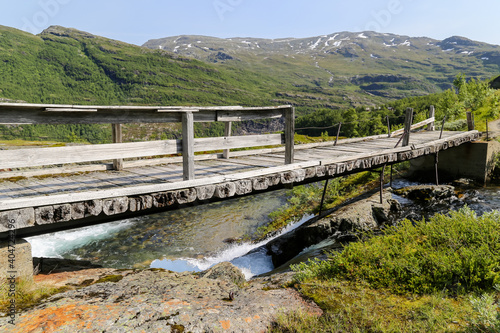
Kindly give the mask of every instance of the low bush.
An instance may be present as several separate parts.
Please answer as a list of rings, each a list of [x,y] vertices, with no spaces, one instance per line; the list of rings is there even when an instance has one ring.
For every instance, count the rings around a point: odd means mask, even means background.
[[[479,217],[468,207],[456,212],[452,212],[448,215],[437,214],[428,221],[423,220],[415,223],[406,220],[397,226],[387,228],[382,236],[369,237],[365,235],[361,241],[349,244],[341,253],[331,252],[327,262],[312,261],[294,266],[293,269],[298,272],[297,279],[302,280],[310,278],[329,279],[336,278],[354,281],[366,281],[373,288],[387,288],[397,294],[411,293],[428,294],[443,291],[450,295],[464,294],[470,292],[478,292],[491,291],[495,284],[500,284],[500,212],[492,212]]]

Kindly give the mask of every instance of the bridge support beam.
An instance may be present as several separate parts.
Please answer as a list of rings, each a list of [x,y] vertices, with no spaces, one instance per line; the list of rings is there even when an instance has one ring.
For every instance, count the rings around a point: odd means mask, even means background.
[[[439,163],[436,168],[436,155],[428,155],[411,161],[410,173],[416,177],[428,178],[431,182],[438,171],[441,175],[441,178],[446,178],[450,180],[464,177],[472,179],[481,184],[487,184],[493,171],[495,164],[494,162],[496,157],[500,152],[500,143],[493,141],[489,142],[475,142],[467,143],[457,147],[439,152]]]

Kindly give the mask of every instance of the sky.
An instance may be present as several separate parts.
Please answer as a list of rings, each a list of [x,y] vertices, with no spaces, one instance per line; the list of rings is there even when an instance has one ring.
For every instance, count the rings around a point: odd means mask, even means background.
[[[365,0],[182,0],[173,1],[169,0],[25,0],[19,1],[1,0],[0,24],[37,34],[52,25],[74,28],[98,35],[134,44],[141,45],[151,39],[181,35],[203,35],[223,38],[240,37],[258,37],[262,38],[313,37],[344,31],[358,32],[373,31],[418,37],[430,37],[440,40],[457,35],[484,42],[500,45],[500,35],[497,25],[500,0]]]

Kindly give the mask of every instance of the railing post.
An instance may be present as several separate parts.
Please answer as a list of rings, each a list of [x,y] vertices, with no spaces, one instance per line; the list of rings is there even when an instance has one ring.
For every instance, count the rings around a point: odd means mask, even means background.
[[[291,107],[284,111],[285,123],[285,164],[290,164],[294,163],[294,144],[295,122],[295,107]]]
[[[475,129],[474,118],[472,112],[467,112],[467,121],[468,131],[473,131]]]
[[[122,133],[122,125],[120,124],[112,124],[112,129],[113,143],[121,143],[123,142]],[[123,159],[115,159],[113,162],[113,169],[117,171],[119,171],[123,170]]]
[[[435,108],[432,104],[430,107],[429,116],[429,118],[435,117]],[[427,131],[435,131],[435,122],[431,122],[427,127]]]
[[[411,126],[413,122],[413,108],[407,108],[406,113],[405,120],[405,124],[404,131],[405,134],[402,145],[404,147],[409,145],[410,138]]]
[[[191,180],[195,178],[194,173],[194,117],[192,112],[188,111],[182,113],[182,145],[183,167],[183,180]]]
[[[232,122],[226,122],[225,125],[225,131],[224,133],[225,137],[229,137],[233,134],[231,132],[232,126]],[[229,159],[230,151],[230,149],[227,149],[223,151],[223,158],[225,159]]]

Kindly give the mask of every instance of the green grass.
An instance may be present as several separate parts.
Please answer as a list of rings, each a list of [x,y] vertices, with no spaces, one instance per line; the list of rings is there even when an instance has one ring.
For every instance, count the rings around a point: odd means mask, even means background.
[[[259,228],[252,238],[261,239],[272,233],[285,227],[291,223],[300,220],[305,214],[317,214],[320,209],[320,204],[323,193],[325,181],[316,183],[294,187],[289,193],[289,198],[287,204],[276,211],[270,214],[270,223]],[[327,188],[323,209],[324,211],[337,206],[370,190],[376,188],[379,184],[380,175],[379,172],[363,172],[340,178],[331,179]],[[407,169],[408,165],[404,163],[395,166],[395,170],[396,174],[403,172]],[[386,177],[388,177],[390,172],[390,168],[386,168]]]
[[[300,311],[289,314],[282,314],[277,317],[275,327],[269,332],[295,332],[299,333],[342,332],[389,332],[393,333],[408,332],[462,332],[499,332],[498,308],[494,301],[500,296],[498,292],[474,296],[468,296],[450,297],[439,293],[428,295],[396,295],[385,289],[374,289],[361,282],[337,281],[333,280],[321,281],[312,280],[299,285],[299,291],[319,304],[325,313],[320,317]]]
[[[16,294],[14,299],[15,301],[17,311],[22,311],[31,307],[39,303],[40,301],[53,295],[68,290],[66,287],[58,288],[44,284],[38,284],[34,282],[22,279],[16,282]],[[8,307],[10,304],[12,299],[9,295],[9,284],[5,279],[0,285],[0,312],[8,313]]]

